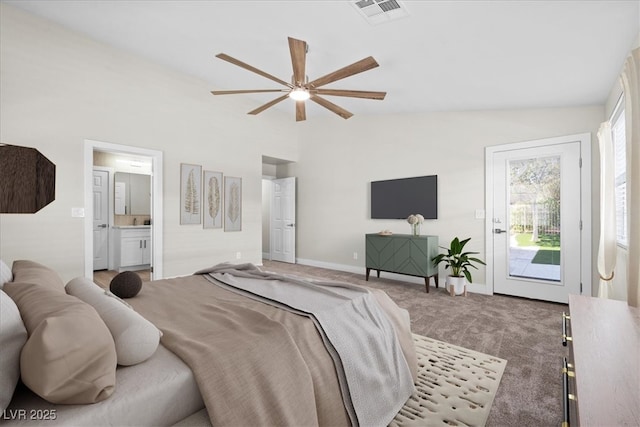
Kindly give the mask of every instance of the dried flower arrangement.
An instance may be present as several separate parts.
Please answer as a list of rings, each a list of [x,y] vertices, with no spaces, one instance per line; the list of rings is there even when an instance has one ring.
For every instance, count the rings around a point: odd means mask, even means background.
[[[424,222],[424,218],[423,215],[419,214],[412,214],[407,217],[407,222],[411,225],[412,233],[415,237],[420,235],[420,225]]]

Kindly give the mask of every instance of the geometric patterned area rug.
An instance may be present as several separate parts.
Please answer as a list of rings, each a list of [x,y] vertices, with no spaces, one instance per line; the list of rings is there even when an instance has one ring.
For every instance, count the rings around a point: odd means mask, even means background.
[[[413,335],[418,361],[418,382],[414,393],[389,425],[393,427],[420,426],[484,426],[505,368],[507,361],[499,358],[415,334]]]

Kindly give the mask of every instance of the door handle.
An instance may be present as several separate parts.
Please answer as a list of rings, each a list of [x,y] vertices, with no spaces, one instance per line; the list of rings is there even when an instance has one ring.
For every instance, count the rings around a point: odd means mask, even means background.
[[[101,228],[106,228],[107,226],[107,224],[100,224],[96,227]]]
[[[567,335],[567,321],[571,319],[570,315],[567,315],[564,311],[562,314],[563,323],[562,321],[562,345],[566,347],[569,341],[572,341],[572,337]]]
[[[496,228],[492,231],[496,234],[506,233],[506,230],[503,230],[501,229]]]
[[[292,224],[287,224],[288,227],[295,227],[295,223],[290,223]]]

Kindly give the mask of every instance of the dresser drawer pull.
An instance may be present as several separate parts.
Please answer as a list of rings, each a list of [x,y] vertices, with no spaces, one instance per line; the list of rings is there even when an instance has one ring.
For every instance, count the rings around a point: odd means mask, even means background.
[[[563,418],[562,427],[569,427],[570,425],[569,405],[570,401],[576,401],[576,395],[569,393],[569,377],[575,377],[575,373],[569,370],[569,364],[566,357],[563,360],[562,379],[563,377]]]
[[[567,321],[570,320],[570,316],[563,312],[562,315],[563,320],[562,321],[562,345],[566,347],[568,341],[572,341],[572,337],[568,336],[567,333]]]

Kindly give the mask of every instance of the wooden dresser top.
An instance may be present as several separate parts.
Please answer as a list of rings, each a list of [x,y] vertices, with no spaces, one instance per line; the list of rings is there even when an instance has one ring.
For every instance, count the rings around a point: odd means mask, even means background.
[[[576,385],[579,422],[581,426],[640,426],[640,310],[629,306],[626,302],[602,299],[585,296],[570,295],[569,300],[571,320],[571,329]]]

